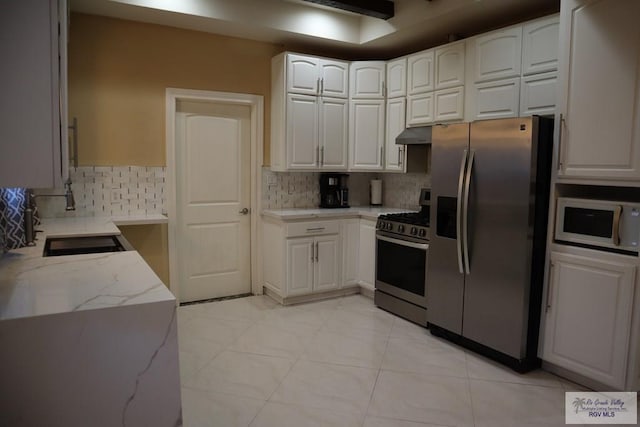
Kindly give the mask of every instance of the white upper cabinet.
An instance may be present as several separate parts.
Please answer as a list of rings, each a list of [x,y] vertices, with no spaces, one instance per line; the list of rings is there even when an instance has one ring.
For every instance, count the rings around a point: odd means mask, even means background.
[[[318,149],[318,103],[315,96],[292,94],[287,95],[286,135],[287,141],[287,167],[293,169],[315,169],[319,166]]]
[[[634,0],[564,0],[561,5],[559,80],[560,92],[557,121],[559,152],[559,177],[628,180],[637,181],[640,177],[640,28],[638,21],[640,15],[640,1]]]
[[[457,87],[455,88],[439,90],[434,92],[434,119],[437,123],[441,122],[462,120],[464,116],[464,87]]]
[[[481,120],[502,118],[517,117],[519,112],[520,84],[520,76],[513,78],[474,84],[475,112],[473,120]]]
[[[387,82],[386,86],[387,92],[386,94],[387,98],[394,98],[406,96],[407,88],[407,59],[403,57],[398,59],[387,62],[386,67],[386,76]]]
[[[407,97],[406,118],[406,123],[407,127],[418,126],[433,123],[434,119],[434,97],[433,92],[416,95],[411,95]]]
[[[287,54],[287,92],[292,93],[315,95],[321,95],[345,98],[348,96],[348,75],[349,64],[346,62],[326,59],[303,55]]]
[[[331,60],[322,58],[320,61],[320,95],[324,96],[342,98],[347,98],[349,94],[348,90],[349,82],[349,63],[344,61]]]
[[[404,171],[405,167],[405,146],[396,144],[395,139],[405,128],[405,117],[406,101],[404,97],[387,100],[386,117],[386,130],[385,153],[385,170],[390,171]]]
[[[348,100],[345,99],[322,97],[319,102],[319,144],[320,156],[319,163],[321,169],[334,170],[346,170],[348,166],[347,157],[348,159]]]
[[[68,174],[68,155],[66,97],[66,60],[67,8],[65,0],[22,0],[3,2],[0,8],[2,17],[2,28],[0,38],[0,56],[4,62],[0,69],[0,87],[2,91],[0,103],[0,187],[27,187],[44,188],[61,187]]]
[[[521,75],[521,68],[522,26],[518,26],[507,29],[495,31],[478,37],[473,40],[475,51],[474,76],[475,82],[480,82],[519,76]]]
[[[423,93],[434,90],[435,86],[434,69],[434,50],[429,50],[410,55],[407,58],[407,95],[414,95]]]
[[[551,115],[555,113],[557,93],[557,71],[549,72],[522,77],[520,85],[520,116],[543,115]]]
[[[454,43],[435,49],[435,89],[442,89],[464,85],[465,75],[465,41]]]
[[[350,148],[349,165],[349,170],[379,170],[383,169],[383,155],[385,135],[385,100],[379,100],[355,99],[350,101],[349,129],[350,127],[349,144]]]
[[[350,64],[350,77],[349,81],[350,93],[350,98],[364,99],[368,98],[373,99],[380,99],[384,98],[384,93],[386,65],[385,61],[357,61]]]
[[[343,171],[347,169],[348,137],[348,62],[288,53],[284,52],[272,58],[271,113],[271,169],[275,171],[302,170],[322,170]]]
[[[558,62],[559,22],[559,15],[555,15],[544,19],[525,24],[523,28],[522,51],[522,74],[526,75],[557,70]]]

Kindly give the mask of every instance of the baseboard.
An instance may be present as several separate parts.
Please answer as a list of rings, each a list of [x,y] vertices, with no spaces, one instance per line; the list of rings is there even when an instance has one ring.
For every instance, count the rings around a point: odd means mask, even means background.
[[[285,306],[334,298],[344,296],[356,294],[360,293],[361,289],[357,284],[352,286],[344,287],[340,289],[303,295],[287,297],[283,297],[269,288],[264,287],[264,293],[280,304]]]

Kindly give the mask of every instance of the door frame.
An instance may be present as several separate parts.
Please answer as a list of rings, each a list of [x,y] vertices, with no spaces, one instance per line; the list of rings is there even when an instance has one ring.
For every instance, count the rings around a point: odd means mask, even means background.
[[[178,304],[180,300],[180,292],[177,254],[177,239],[176,232],[177,228],[176,177],[176,151],[175,124],[178,101],[203,101],[244,106],[250,107],[251,113],[250,169],[251,167],[250,192],[251,207],[250,216],[250,248],[251,292],[256,295],[262,294],[262,290],[259,263],[260,248],[259,217],[261,210],[262,189],[261,180],[261,169],[264,147],[264,96],[238,93],[172,88],[166,88],[166,156],[167,168],[166,179],[168,226],[168,242],[170,277],[170,284],[169,288],[176,298]]]

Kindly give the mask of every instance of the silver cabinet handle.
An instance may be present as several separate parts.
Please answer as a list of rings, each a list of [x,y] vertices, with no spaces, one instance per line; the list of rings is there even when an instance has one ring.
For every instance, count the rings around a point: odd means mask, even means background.
[[[320,78],[317,78],[316,87],[316,93],[319,94],[320,92]]]
[[[546,302],[545,313],[548,313],[551,308],[551,298],[553,290],[552,286],[554,278],[553,274],[553,270],[555,266],[555,262],[550,262],[549,275],[548,286],[547,291]]]
[[[463,260],[466,274],[469,275],[470,273],[469,246],[468,225],[469,197],[471,176],[474,162],[475,150],[471,150],[466,173],[463,205],[463,209],[462,213],[463,217],[462,222],[463,250]]]
[[[314,162],[316,165],[320,166],[320,149],[318,145],[316,148],[316,158]]]
[[[462,201],[464,178],[468,156],[468,152],[465,148],[461,161],[459,173],[459,177],[457,197],[456,224],[456,231],[457,235],[456,244],[459,273],[464,274],[465,271],[463,267],[462,252],[462,220],[461,216],[462,210]]]
[[[315,253],[315,261],[318,262],[319,260],[319,242],[316,242],[315,245],[316,246]]]
[[[383,80],[381,83],[381,93],[382,97],[386,97],[386,88],[385,83]]]
[[[398,150],[398,165],[401,169],[402,168],[404,161],[403,156],[404,158],[403,153],[404,151],[402,147],[399,147]]]
[[[383,168],[384,166],[384,147],[381,146],[380,149],[380,164]]]
[[[563,159],[564,157],[562,143],[563,128],[565,123],[565,119],[563,114],[561,112],[560,114],[559,127],[558,150],[558,171],[561,175],[564,163]]]
[[[324,78],[322,78],[320,84],[320,94],[323,94],[324,92]]]
[[[320,148],[320,166],[324,166],[324,146]]]
[[[315,246],[314,242],[311,242],[311,256],[310,260],[313,264],[314,260],[314,252]]]
[[[614,245],[619,246],[620,244],[620,221],[623,207],[621,206],[616,206],[615,211],[614,209],[613,228],[613,241]]]
[[[68,130],[72,130],[73,134],[72,143],[73,150],[73,154],[72,161],[73,167],[78,168],[78,122],[76,117],[73,117],[72,125],[68,126]]]
[[[243,215],[246,215],[251,211],[247,208],[244,208],[238,212]]]
[[[306,231],[309,232],[319,232],[324,230],[326,228],[324,227],[316,227],[312,228],[307,228]]]

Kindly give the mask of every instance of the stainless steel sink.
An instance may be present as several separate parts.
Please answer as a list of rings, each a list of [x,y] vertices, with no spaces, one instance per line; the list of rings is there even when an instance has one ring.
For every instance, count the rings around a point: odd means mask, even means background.
[[[131,246],[121,235],[110,235],[106,236],[92,236],[64,237],[46,238],[43,255],[44,257],[95,253],[116,252],[131,250]]]

